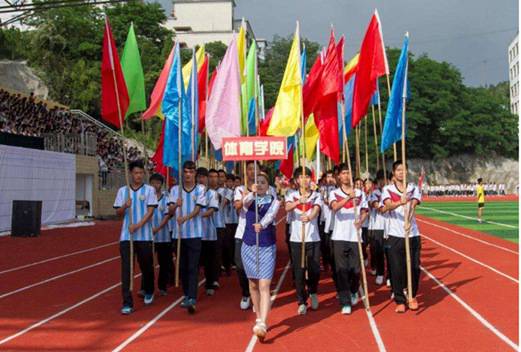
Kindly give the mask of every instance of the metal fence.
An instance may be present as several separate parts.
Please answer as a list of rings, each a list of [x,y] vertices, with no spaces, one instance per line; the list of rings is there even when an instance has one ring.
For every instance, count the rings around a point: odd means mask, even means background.
[[[111,170],[107,172],[100,171],[99,176],[99,181],[98,185],[100,190],[108,190],[117,189],[126,184],[124,172],[119,170]]]
[[[45,150],[46,150],[92,156],[96,156],[97,146],[97,137],[95,133],[86,132],[81,134],[43,134]]]

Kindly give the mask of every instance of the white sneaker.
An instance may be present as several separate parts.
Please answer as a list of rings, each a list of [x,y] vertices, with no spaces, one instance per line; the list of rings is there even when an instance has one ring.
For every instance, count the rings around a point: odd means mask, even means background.
[[[378,275],[375,280],[376,285],[382,285],[383,283],[384,277],[382,275]]]
[[[386,281],[386,285],[387,287],[391,287],[391,284],[390,279],[387,279]]]
[[[209,296],[213,296],[215,294],[215,290],[213,289],[207,289],[206,291],[206,295]]]
[[[305,304],[301,304],[300,306],[299,304],[298,310],[299,311],[297,311],[299,315],[305,315],[307,312],[307,306]]]
[[[368,265],[368,259],[365,259],[364,262],[364,267],[367,267]]]
[[[341,314],[346,315],[350,315],[352,310],[351,311],[351,306],[347,305],[344,305],[341,310]]]
[[[213,288],[220,288],[220,284],[216,281],[214,281],[212,285],[215,287]]]
[[[311,304],[311,305],[312,310],[317,310],[319,306],[319,303],[317,294],[310,294]]]
[[[358,293],[354,293],[356,294],[351,294],[351,306],[355,306],[359,301],[359,298]]]
[[[243,310],[245,310],[249,309],[251,301],[250,297],[242,297],[240,304],[240,308]]]

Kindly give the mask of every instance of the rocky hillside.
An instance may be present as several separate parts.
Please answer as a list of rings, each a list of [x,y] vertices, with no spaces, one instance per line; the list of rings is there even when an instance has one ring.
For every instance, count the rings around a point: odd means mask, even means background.
[[[33,70],[27,65],[26,61],[18,61],[0,60],[0,85],[5,88],[26,94],[33,92],[38,98],[46,100],[48,96],[49,92],[48,88],[39,77],[37,77]]]

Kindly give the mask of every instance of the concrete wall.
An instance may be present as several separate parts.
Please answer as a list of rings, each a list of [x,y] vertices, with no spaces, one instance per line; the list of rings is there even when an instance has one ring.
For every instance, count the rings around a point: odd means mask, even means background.
[[[171,22],[174,27],[191,27],[192,31],[196,32],[201,31],[232,31],[233,21],[233,5],[232,1],[214,1],[210,2],[174,2],[173,9],[176,18]]]

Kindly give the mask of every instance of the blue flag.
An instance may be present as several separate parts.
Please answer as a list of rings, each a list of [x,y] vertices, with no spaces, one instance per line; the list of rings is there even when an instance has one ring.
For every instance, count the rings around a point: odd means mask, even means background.
[[[402,49],[396,69],[390,96],[381,139],[381,151],[382,153],[390,147],[394,143],[402,139],[402,115],[404,107],[403,101],[408,98],[407,69],[408,71],[408,45],[409,39],[407,33],[404,40]]]
[[[256,112],[256,102],[255,97],[254,97],[250,99],[250,100],[248,108],[248,129],[249,135],[255,135],[257,134],[256,129],[256,118],[255,120]]]
[[[306,53],[305,46],[304,47],[301,56],[301,68],[302,86],[305,82],[306,78],[306,69],[307,57]]]
[[[171,166],[174,170],[178,170],[184,161],[189,157],[190,143],[190,132],[189,125],[186,125],[186,120],[189,119],[189,112],[185,103],[185,96],[181,70],[181,64],[179,44],[177,44],[175,50],[174,58],[168,79],[162,103],[162,111],[165,117],[165,124],[163,154],[163,163],[167,166]],[[179,137],[178,128],[181,119],[181,160],[179,160]],[[181,117],[179,110],[181,100]]]
[[[351,128],[353,95],[354,86],[356,75],[355,73],[344,86],[344,91],[345,113],[343,117],[346,129],[346,136],[350,136]],[[341,120],[339,120],[339,127],[340,145],[343,146],[343,125]],[[339,112],[338,116],[340,117],[343,115]]]
[[[199,113],[198,90],[198,79],[197,64],[195,52],[195,49],[193,49],[192,58],[192,66],[186,99],[189,110],[189,117],[188,121],[190,137],[190,147],[188,153],[190,160],[197,161],[198,154],[199,136],[198,131]]]
[[[380,98],[379,95],[379,88],[377,83],[376,88],[376,90],[371,100],[370,104],[374,106],[374,105],[378,105],[378,102]]]

